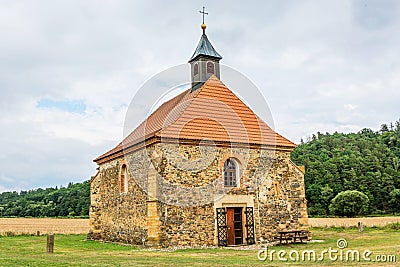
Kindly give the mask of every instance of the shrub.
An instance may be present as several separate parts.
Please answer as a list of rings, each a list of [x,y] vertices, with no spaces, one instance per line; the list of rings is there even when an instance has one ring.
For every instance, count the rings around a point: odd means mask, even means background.
[[[366,214],[368,210],[369,200],[367,196],[363,193],[355,190],[350,190],[344,191],[338,194],[333,198],[329,207],[331,213],[337,215],[341,216],[354,217],[358,215]]]
[[[392,223],[385,225],[384,229],[385,227],[385,229],[396,230],[400,230],[400,223],[398,222],[394,222],[396,223]]]

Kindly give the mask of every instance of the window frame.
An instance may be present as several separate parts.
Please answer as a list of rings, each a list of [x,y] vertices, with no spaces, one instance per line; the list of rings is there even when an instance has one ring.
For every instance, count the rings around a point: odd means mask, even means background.
[[[212,61],[207,61],[206,64],[206,70],[207,76],[210,75],[210,76],[215,74],[215,63]],[[212,72],[209,72],[209,66],[212,66]]]
[[[119,190],[120,194],[124,194],[128,193],[128,178],[129,176],[128,169],[126,164],[123,164],[121,167],[120,171],[119,180]]]
[[[199,75],[199,65],[197,61],[193,66],[193,76],[195,77]]]
[[[224,161],[223,169],[223,173],[224,187],[231,188],[239,187],[240,185],[240,166],[239,161],[234,158],[229,158]],[[233,168],[229,167],[228,171],[226,170],[227,166],[230,163]],[[227,175],[231,175],[231,178],[227,177]],[[232,178],[234,178],[234,183],[232,183]]]

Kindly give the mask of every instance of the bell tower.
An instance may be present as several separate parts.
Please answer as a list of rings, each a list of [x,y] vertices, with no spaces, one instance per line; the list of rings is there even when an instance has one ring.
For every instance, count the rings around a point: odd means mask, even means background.
[[[215,75],[220,79],[220,69],[219,62],[222,58],[220,54],[216,51],[208,39],[205,33],[206,26],[204,22],[204,15],[209,15],[204,11],[205,7],[203,7],[203,11],[199,12],[203,14],[203,22],[201,26],[203,33],[198,44],[196,49],[192,56],[189,60],[191,67],[191,74],[192,92],[200,88],[203,84],[210,76]]]

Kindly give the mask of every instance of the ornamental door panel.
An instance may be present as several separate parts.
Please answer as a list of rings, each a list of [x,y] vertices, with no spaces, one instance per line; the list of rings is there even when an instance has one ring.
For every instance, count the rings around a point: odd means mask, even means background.
[[[255,244],[254,225],[253,207],[247,207],[245,211],[246,219],[246,225],[247,239],[247,243],[248,245]]]
[[[228,244],[227,232],[226,217],[226,209],[224,208],[217,208],[216,211],[217,228],[218,240],[218,246],[227,246]]]

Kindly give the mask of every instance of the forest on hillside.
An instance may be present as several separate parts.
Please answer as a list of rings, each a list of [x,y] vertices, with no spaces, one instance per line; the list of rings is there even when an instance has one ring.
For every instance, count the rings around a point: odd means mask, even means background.
[[[311,137],[307,142],[302,142],[294,151],[291,156],[292,161],[298,165],[304,165],[306,170],[305,176],[306,196],[310,215],[328,215],[333,212],[330,208],[333,198],[341,192],[349,190],[355,190],[361,192],[367,196],[369,202],[364,214],[381,214],[399,212],[400,176],[400,120],[393,124],[383,124],[380,130],[375,132],[370,129],[364,129],[356,133],[345,134],[336,132],[332,134],[327,133],[323,134],[319,132]]]
[[[18,217],[45,217],[68,216],[88,216],[89,212],[90,196],[90,181],[86,181],[81,183],[69,183],[67,187],[38,189],[16,192],[4,192],[0,194],[0,216],[5,217],[17,216]]]

